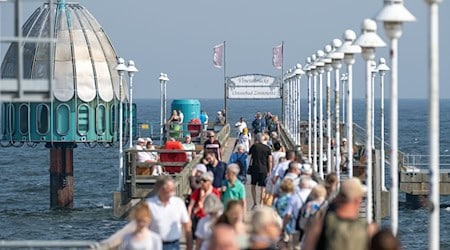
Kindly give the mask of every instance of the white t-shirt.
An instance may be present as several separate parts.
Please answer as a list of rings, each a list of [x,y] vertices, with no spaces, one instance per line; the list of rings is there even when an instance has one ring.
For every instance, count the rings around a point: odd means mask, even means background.
[[[241,122],[240,121],[236,123],[235,126],[236,127],[238,128],[239,133],[242,133],[244,128],[247,128],[247,125],[245,121]]]
[[[184,150],[195,150],[195,144],[191,142],[192,143],[186,144],[188,143],[183,143],[182,145]],[[192,153],[194,152],[186,152],[186,154],[188,161],[191,161],[192,159]]]
[[[152,161],[152,158],[149,152],[144,151],[141,151],[137,152],[137,162],[141,162]],[[144,148],[142,146],[138,145],[135,146],[136,150],[144,150]]]
[[[242,144],[244,147],[246,152],[249,152],[250,145],[250,141],[251,139],[250,134],[244,135],[245,134],[240,134],[238,138],[238,144]]]
[[[120,246],[119,250],[162,250],[162,241],[159,235],[151,231],[148,231],[148,233],[144,239],[138,241],[132,240],[133,234],[133,233],[126,234],[123,239],[122,243]]]
[[[214,220],[210,215],[207,215],[207,216],[199,220],[195,233],[195,236],[203,240],[200,250],[207,250],[209,246],[209,241],[211,237],[212,233],[212,229],[211,225],[213,224]]]
[[[168,241],[168,242],[177,240],[181,238],[182,228],[182,224],[190,222],[190,218],[188,214],[186,206],[183,200],[176,196],[171,197],[167,205],[164,206],[157,195],[155,195],[147,200],[152,216],[152,220],[150,224],[150,230],[160,235],[163,241]]]
[[[280,151],[276,151],[272,153],[273,162],[273,166],[277,166],[279,162],[279,160],[281,157],[285,157],[285,152]]]

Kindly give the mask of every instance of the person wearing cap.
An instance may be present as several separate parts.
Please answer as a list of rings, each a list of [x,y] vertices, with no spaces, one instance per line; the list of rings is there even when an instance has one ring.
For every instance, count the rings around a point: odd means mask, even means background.
[[[320,249],[334,249],[338,250],[345,249],[367,249],[370,237],[376,230],[376,224],[368,225],[365,219],[359,218],[359,214],[364,195],[366,189],[358,178],[351,178],[342,182],[339,190],[333,205],[331,205],[325,213],[315,213],[320,216],[314,216],[309,226],[301,250]]]
[[[207,215],[204,209],[204,201],[207,195],[210,194],[216,195],[220,199],[220,192],[218,188],[213,187],[212,183],[214,179],[214,176],[212,172],[206,172],[201,175],[200,184],[200,188],[197,189],[191,194],[190,201],[188,208],[188,213],[192,220],[192,231],[195,232],[197,224],[199,220]]]
[[[193,144],[192,139],[190,135],[187,135],[186,134],[184,143],[182,145],[184,150],[191,150],[188,152],[186,152],[187,160],[188,162],[192,161],[192,159],[196,157],[196,151],[195,153],[196,148],[194,142]]]
[[[243,205],[244,211],[246,211],[246,196],[245,187],[242,183],[237,177],[240,171],[239,166],[234,163],[227,166],[226,175],[226,180],[223,181],[222,192],[221,198],[224,205],[226,206],[230,200],[238,200],[242,201]]]
[[[191,191],[192,192],[199,188],[200,188],[200,186],[201,178],[202,174],[207,172],[207,169],[205,165],[200,163],[196,165],[192,171],[191,176],[189,176],[189,180]]]

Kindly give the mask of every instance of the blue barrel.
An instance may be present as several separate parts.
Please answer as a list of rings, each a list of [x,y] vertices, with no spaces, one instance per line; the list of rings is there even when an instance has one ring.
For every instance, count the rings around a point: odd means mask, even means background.
[[[173,100],[171,106],[171,113],[173,109],[174,110],[181,110],[184,116],[183,123],[184,123],[183,128],[183,135],[185,135],[189,133],[187,127],[187,123],[193,119],[199,119],[200,115],[201,108],[200,105],[200,101],[196,99],[179,99],[177,100]]]

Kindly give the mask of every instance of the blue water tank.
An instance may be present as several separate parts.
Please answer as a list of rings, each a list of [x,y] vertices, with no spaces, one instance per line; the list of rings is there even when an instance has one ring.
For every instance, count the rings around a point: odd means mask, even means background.
[[[201,108],[200,105],[200,101],[196,99],[179,99],[177,100],[173,100],[171,106],[171,111],[176,110],[181,110],[184,116],[183,123],[186,123],[183,126],[184,135],[188,134],[187,129],[187,123],[193,119],[199,119],[200,115]],[[169,116],[170,117],[171,112]]]

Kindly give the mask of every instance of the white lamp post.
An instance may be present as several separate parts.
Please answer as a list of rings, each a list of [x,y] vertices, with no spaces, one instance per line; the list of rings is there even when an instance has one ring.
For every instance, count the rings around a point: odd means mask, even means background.
[[[439,213],[440,203],[439,190],[439,167],[440,163],[439,158],[439,138],[439,67],[439,19],[438,4],[443,0],[427,0],[429,7],[429,57],[429,130],[430,160],[429,164],[430,178],[430,190],[429,199],[430,203],[429,207],[430,211],[429,236],[429,249],[435,250],[439,249],[439,232]]]
[[[347,75],[348,75],[347,73],[343,73],[341,76],[342,88],[342,122],[346,128],[346,116],[345,118],[346,112],[346,104],[345,100],[346,94],[346,84],[348,79]],[[347,131],[344,132],[347,133]]]
[[[133,146],[133,114],[132,110],[133,98],[133,93],[132,88],[133,82],[133,78],[136,72],[138,72],[138,70],[135,66],[135,64],[133,60],[129,60],[127,69],[129,78],[130,78],[130,90],[129,110],[129,147],[132,148]]]
[[[326,104],[327,122],[327,126],[326,124],[327,130],[327,172],[329,175],[332,171],[331,164],[332,160],[331,143],[332,138],[331,131],[332,131],[331,126],[331,75],[331,71],[333,70],[331,57],[332,49],[331,45],[326,45],[325,48],[326,57],[324,59],[326,75]]]
[[[340,150],[340,117],[339,113],[340,109],[339,104],[340,100],[339,96],[340,74],[340,69],[342,65],[341,61],[344,57],[344,54],[338,50],[342,46],[342,42],[338,39],[334,39],[332,42],[333,51],[331,55],[332,61],[332,65],[335,71],[335,115],[336,122],[335,141],[336,142],[335,149],[335,169],[337,176],[339,182],[340,178],[340,161],[341,157]]]
[[[384,126],[384,77],[386,73],[386,71],[390,70],[388,66],[387,66],[384,58],[380,58],[379,63],[377,67],[377,70],[380,76],[380,90],[381,94],[380,96],[381,100],[380,109],[380,114],[381,122],[380,120],[381,142],[380,148],[381,158],[381,182],[382,190],[386,192],[385,179],[385,145],[384,133],[385,135]]]
[[[161,100],[160,107],[160,144],[161,146],[163,142],[163,138],[164,130],[163,130],[166,119],[165,117],[166,113],[166,85],[169,80],[168,76],[164,73],[160,73],[160,75],[159,79],[161,87],[160,92],[160,102]]]
[[[296,64],[294,72],[293,72],[295,76],[295,80],[297,92],[295,97],[296,101],[296,109],[297,111],[295,117],[295,122],[296,136],[297,144],[301,146],[301,135],[300,137],[301,131],[301,105],[300,100],[301,100],[300,96],[301,92],[301,76],[305,74],[305,73],[302,69],[302,68],[301,64]]]
[[[375,89],[374,84],[375,86],[375,78],[378,71],[377,70],[377,65],[375,61],[376,60],[371,60],[371,65],[372,69],[371,74],[372,78],[371,85],[371,96],[372,106],[372,110],[371,117],[372,115],[371,121],[372,133],[371,138],[372,144],[372,148],[375,149],[375,122],[374,124],[375,118],[375,102],[374,97]]]
[[[350,178],[353,177],[353,96],[352,98],[353,84],[353,69],[352,67],[355,62],[355,54],[361,53],[361,47],[353,44],[356,38],[355,32],[351,30],[346,30],[343,36],[344,40],[343,44],[339,50],[344,53],[344,61],[347,66],[347,72],[348,76],[347,83],[348,87],[347,94],[348,92],[347,105],[347,120],[346,124],[347,132],[347,141],[348,163],[347,167],[348,169],[348,174]]]
[[[306,72],[308,79],[308,159],[311,164],[312,160],[312,116],[311,118],[312,112],[312,85],[312,77],[313,75],[312,70],[316,67],[312,65],[311,58],[307,56],[306,63],[306,67],[305,65]]]
[[[322,179],[324,179],[323,166],[323,84],[324,62],[323,58],[326,56],[322,50],[318,50],[316,53],[317,57],[317,60],[319,64],[317,64],[317,69],[319,76],[319,166],[318,164],[319,170],[319,174]]]
[[[364,19],[362,26],[362,33],[360,37],[355,41],[355,44],[360,46],[362,50],[362,56],[366,63],[366,139],[366,152],[367,156],[366,161],[367,162],[366,175],[367,179],[366,184],[367,188],[366,209],[367,222],[371,223],[373,219],[372,206],[372,194],[372,149],[371,134],[372,136],[371,117],[372,108],[371,93],[371,62],[375,57],[375,51],[377,47],[382,47],[386,45],[381,38],[376,34],[377,25],[374,20],[368,19]]]
[[[119,162],[119,190],[122,191],[123,189],[123,179],[124,175],[123,166],[123,108],[122,103],[123,81],[123,77],[126,71],[127,71],[127,66],[123,63],[125,62],[123,58],[118,58],[118,63],[115,67],[114,70],[118,71],[119,79]]]
[[[311,58],[315,67],[313,71],[313,108],[314,106],[313,115],[313,123],[314,129],[313,127],[314,135],[314,143],[313,156],[313,160],[312,162],[314,171],[318,172],[317,157],[317,82],[318,68],[317,70],[318,65],[317,58],[315,54],[314,53],[311,57]]]
[[[390,210],[391,214],[391,228],[395,236],[397,234],[398,226],[398,70],[398,40],[402,34],[402,26],[403,22],[410,22],[415,21],[415,17],[404,7],[403,0],[384,0],[385,5],[375,18],[384,23],[384,29],[386,34],[390,40],[391,70],[391,105],[390,119],[391,123],[390,127],[391,161],[391,187],[390,192],[391,202],[391,206]],[[427,1],[430,2],[438,2],[436,1]]]

